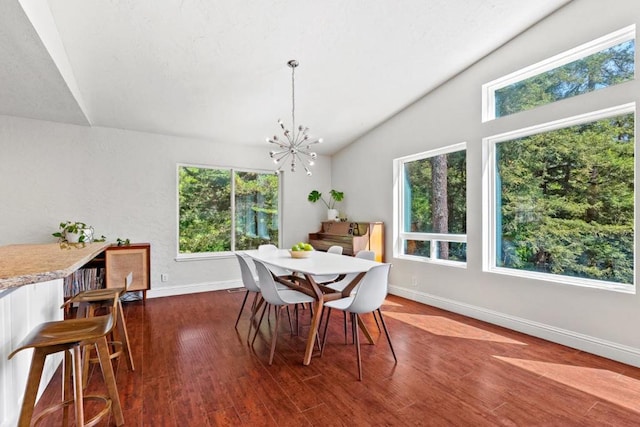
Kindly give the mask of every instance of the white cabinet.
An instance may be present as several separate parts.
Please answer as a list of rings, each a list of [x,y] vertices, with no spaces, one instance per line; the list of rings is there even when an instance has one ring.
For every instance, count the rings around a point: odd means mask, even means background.
[[[16,425],[21,405],[31,360],[32,350],[25,350],[19,353],[10,360],[6,358],[19,345],[22,340],[34,327],[43,322],[63,319],[63,311],[59,308],[63,302],[63,279],[57,279],[0,291],[0,427],[12,427]],[[39,392],[39,396],[43,392],[62,360],[62,353],[48,356],[44,369]]]

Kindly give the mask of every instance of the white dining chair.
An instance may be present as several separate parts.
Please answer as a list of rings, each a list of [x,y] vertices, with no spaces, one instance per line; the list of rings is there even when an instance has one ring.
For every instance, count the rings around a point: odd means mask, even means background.
[[[242,284],[246,290],[246,292],[236,320],[235,325],[236,329],[250,292],[255,294],[251,307],[251,313],[247,338],[249,342],[251,330],[255,319],[255,316],[260,307],[261,295],[259,282],[254,276],[254,274],[247,261],[243,256],[236,252],[235,254],[238,260],[241,271]],[[276,287],[280,290],[288,290],[289,288],[284,284],[276,282]],[[291,322],[289,313],[288,311],[289,321]]]
[[[251,307],[251,314],[249,324],[249,331],[247,337],[247,341],[249,340],[252,327],[260,296],[260,288],[254,277],[252,272],[246,260],[240,254],[236,253],[236,256],[238,260],[241,272],[242,283],[246,291],[245,295],[236,320],[235,325],[236,329],[248,297],[252,292],[254,295],[253,301]]]
[[[362,381],[362,372],[358,320],[359,315],[366,313],[377,311],[380,319],[395,362],[397,363],[397,358],[393,348],[390,336],[380,308],[386,298],[388,289],[388,280],[390,264],[381,264],[370,269],[361,280],[359,288],[357,292],[347,297],[336,300],[325,302],[324,306],[327,310],[327,319],[325,325],[321,353],[322,357],[327,339],[328,324],[332,308],[351,314],[352,331],[356,347],[358,370],[358,379]]]
[[[337,292],[342,292],[353,280],[358,274],[350,273],[352,274],[347,274],[340,280],[332,283],[326,284],[326,288],[327,287]],[[362,250],[357,252],[355,256],[357,258],[366,259],[371,261],[375,260],[375,252],[367,250]]]
[[[334,291],[342,293],[352,281],[356,278],[359,273],[351,273],[345,275],[342,279],[323,285]],[[362,250],[357,252],[355,256],[357,258],[366,259],[371,261],[375,260],[375,252],[367,250]],[[345,344],[347,344],[347,313],[343,311],[344,330]],[[357,289],[359,284],[351,291],[352,295]],[[374,312],[374,317],[376,321],[376,325],[378,322]]]
[[[265,244],[257,246],[260,253],[265,253],[274,252],[278,251],[278,247],[273,244]],[[270,265],[268,269],[278,276],[289,276],[293,273],[288,270]]]
[[[271,347],[269,359],[269,365],[271,365],[273,360],[279,327],[281,308],[292,305],[316,302],[314,298],[302,292],[290,289],[286,290],[279,290],[271,273],[264,264],[256,260],[254,262],[258,275],[260,286],[261,294],[266,304],[262,311],[252,343],[254,342],[263,319],[265,311],[268,305],[275,308],[275,325],[271,340]]]
[[[324,284],[332,282],[339,278],[339,275],[322,275],[312,276],[315,282],[320,284]],[[342,255],[343,251],[343,247],[338,245],[333,245],[328,248],[327,253]]]

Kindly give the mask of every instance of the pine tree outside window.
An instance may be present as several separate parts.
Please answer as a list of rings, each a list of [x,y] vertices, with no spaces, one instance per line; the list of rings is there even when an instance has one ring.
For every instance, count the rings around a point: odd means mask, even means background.
[[[394,224],[395,243],[394,250],[394,257],[434,262],[447,263],[463,267],[466,263],[466,145],[463,143],[441,149],[401,158],[394,160],[394,175],[396,179],[395,193],[396,209]]]

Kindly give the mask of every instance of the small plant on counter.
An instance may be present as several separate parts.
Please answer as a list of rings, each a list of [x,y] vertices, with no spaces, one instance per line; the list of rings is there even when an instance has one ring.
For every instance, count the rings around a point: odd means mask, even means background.
[[[55,237],[57,237],[59,242],[64,243],[89,243],[93,241],[98,242],[105,241],[106,237],[103,235],[98,239],[93,237],[94,230],[92,226],[89,226],[83,222],[77,221],[74,222],[70,221],[66,221],[59,224],[59,231],[51,234]]]
[[[124,239],[124,240],[118,237],[116,241],[117,246],[126,246],[130,245],[130,239],[128,238]]]

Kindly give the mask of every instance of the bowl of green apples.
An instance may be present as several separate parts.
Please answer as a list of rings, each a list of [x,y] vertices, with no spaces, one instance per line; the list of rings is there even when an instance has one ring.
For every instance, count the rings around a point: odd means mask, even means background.
[[[309,243],[300,242],[292,246],[289,252],[290,252],[292,258],[306,258],[310,257],[314,249]]]

